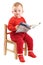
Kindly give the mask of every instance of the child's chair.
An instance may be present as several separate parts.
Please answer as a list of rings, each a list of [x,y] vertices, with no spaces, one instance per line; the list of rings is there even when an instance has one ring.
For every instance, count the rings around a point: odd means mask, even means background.
[[[7,31],[7,26],[8,25],[4,24],[4,55],[6,55],[7,51],[7,50],[15,53],[15,59],[17,59],[17,50],[16,43],[11,40],[9,40],[7,35],[9,34]],[[14,45],[14,50],[13,51],[7,48],[7,43],[10,43]],[[26,56],[27,52],[27,44],[23,44],[25,45],[23,49],[24,49],[24,53]]]

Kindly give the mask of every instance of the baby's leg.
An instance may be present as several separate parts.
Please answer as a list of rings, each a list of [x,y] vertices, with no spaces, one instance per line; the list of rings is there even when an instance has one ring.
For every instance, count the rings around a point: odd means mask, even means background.
[[[18,57],[20,61],[21,62],[25,62],[23,55],[23,44],[24,42],[22,37],[24,36],[19,36],[22,34],[14,34],[16,35],[11,34],[11,36],[10,36],[12,40],[12,41],[16,42],[17,46],[17,51]]]
[[[24,40],[27,44],[28,48],[28,50],[33,50],[33,39],[30,37],[32,36],[30,36],[26,33],[25,32],[25,36]]]
[[[22,38],[21,37],[20,35],[16,40],[17,46],[17,51],[20,62],[25,62],[23,55],[23,44],[24,42]]]
[[[28,56],[32,56],[30,57],[34,58],[37,56],[33,53],[33,38],[32,40],[31,36],[29,36],[26,32],[25,34],[25,38],[24,39],[26,43],[27,41],[28,51]]]

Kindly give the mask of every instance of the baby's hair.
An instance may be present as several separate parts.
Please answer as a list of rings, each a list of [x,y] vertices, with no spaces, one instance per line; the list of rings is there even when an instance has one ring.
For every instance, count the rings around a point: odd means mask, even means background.
[[[23,9],[23,5],[21,3],[17,2],[13,4],[13,8],[15,5],[15,7],[21,5],[21,6]]]

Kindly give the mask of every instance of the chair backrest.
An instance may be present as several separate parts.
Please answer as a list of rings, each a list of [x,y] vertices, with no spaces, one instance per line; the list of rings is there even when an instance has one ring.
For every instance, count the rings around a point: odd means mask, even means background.
[[[9,36],[6,36],[12,32],[8,32],[8,29],[6,24],[4,24],[4,41],[7,42],[13,43],[14,42],[6,38]]]
[[[6,41],[7,37],[7,26],[8,25],[4,24],[4,38]]]

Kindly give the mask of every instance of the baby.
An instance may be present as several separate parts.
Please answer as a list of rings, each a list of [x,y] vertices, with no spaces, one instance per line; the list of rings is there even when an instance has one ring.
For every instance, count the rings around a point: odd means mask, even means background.
[[[16,31],[18,27],[18,25],[22,22],[26,23],[25,19],[21,16],[23,12],[23,5],[21,3],[18,2],[14,3],[12,9],[12,13],[15,15],[11,17],[8,23],[8,29],[11,31],[10,36],[11,40],[15,42],[16,42],[17,46],[17,51],[18,57],[20,61],[21,62],[25,62],[25,60],[23,56],[23,45],[25,41],[27,43],[28,51],[28,56],[33,57],[31,58],[36,58],[36,56],[33,52],[33,39],[30,37],[32,36],[30,36],[25,32],[20,32],[16,33]]]

